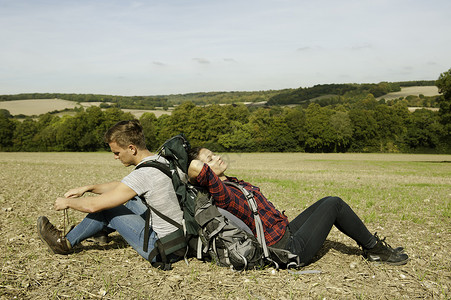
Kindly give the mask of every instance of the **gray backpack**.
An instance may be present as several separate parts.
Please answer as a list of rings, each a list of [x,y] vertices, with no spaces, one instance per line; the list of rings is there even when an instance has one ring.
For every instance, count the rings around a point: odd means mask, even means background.
[[[270,264],[274,265],[277,269],[282,266],[286,268],[299,267],[299,257],[286,250],[269,247],[266,245],[263,226],[257,210],[257,205],[252,194],[241,186],[232,182],[224,181],[225,184],[233,186],[239,189],[245,195],[250,207],[253,211],[256,226],[257,236],[256,238],[247,226],[240,220],[229,213],[227,214],[222,213],[213,203],[211,196],[205,192],[199,192],[196,199],[195,218],[200,227],[197,251],[197,258],[207,260],[213,260],[217,265],[228,267],[235,270],[260,269]]]

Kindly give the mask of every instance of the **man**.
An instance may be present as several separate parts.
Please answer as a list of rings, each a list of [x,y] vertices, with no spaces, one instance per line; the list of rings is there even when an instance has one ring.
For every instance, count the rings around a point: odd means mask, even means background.
[[[227,163],[218,155],[205,148],[194,148],[190,153],[191,162],[188,172],[191,181],[196,184],[207,188],[216,205],[226,210],[243,221],[252,231],[256,236],[256,231],[253,213],[249,206],[245,195],[237,188],[224,184],[223,181],[231,181],[239,184],[254,195],[258,211],[263,224],[266,244],[273,247],[288,250],[300,258],[301,264],[306,265],[310,263],[323,244],[333,225],[357,242],[363,249],[364,255],[368,260],[395,265],[402,265],[407,263],[408,255],[404,253],[402,247],[393,249],[376,235],[371,234],[363,223],[350,207],[341,199],[337,197],[325,197],[312,205],[290,222],[286,216],[277,210],[271,202],[267,200],[258,187],[237,178],[226,176]]]
[[[147,202],[158,211],[180,224],[182,223],[183,214],[181,210],[170,178],[156,168],[144,167],[134,170],[120,181],[79,187],[70,190],[56,200],[54,206],[57,211],[69,208],[89,213],[81,222],[64,236],[44,216],[38,217],[37,228],[40,237],[55,254],[67,254],[71,252],[73,247],[85,239],[105,230],[115,230],[142,256],[147,260],[150,252],[155,248],[155,241],[177,230],[175,226],[163,220],[152,211],[149,234],[148,250],[144,251],[143,246],[145,238],[145,213],[147,208],[137,196],[143,196]],[[137,120],[119,122],[110,128],[105,135],[105,142],[108,143],[115,159],[119,159],[125,166],[137,166],[145,161],[154,160],[167,163],[165,159],[151,153],[146,147],[142,127]],[[95,196],[79,198],[87,192],[98,194]],[[170,261],[176,261],[178,257],[173,256]]]

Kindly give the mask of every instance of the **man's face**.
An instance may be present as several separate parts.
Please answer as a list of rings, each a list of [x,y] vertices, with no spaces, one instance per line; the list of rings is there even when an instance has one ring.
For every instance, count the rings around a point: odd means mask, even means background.
[[[124,166],[129,167],[127,166],[134,165],[134,152],[133,154],[134,149],[131,147],[123,148],[119,146],[116,142],[110,142],[109,145],[111,150],[114,155],[114,159],[119,159]]]
[[[224,175],[224,173],[228,167],[226,162],[222,160],[221,156],[215,154],[209,150],[205,148],[204,148],[199,151],[198,159],[209,166],[216,175],[220,176]]]

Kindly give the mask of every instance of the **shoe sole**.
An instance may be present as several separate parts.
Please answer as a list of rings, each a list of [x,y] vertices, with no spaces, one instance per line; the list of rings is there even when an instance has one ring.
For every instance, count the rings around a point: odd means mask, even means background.
[[[368,261],[373,263],[377,265],[380,264],[386,264],[396,266],[408,264],[406,263],[411,259],[409,258],[406,259],[402,261],[397,262],[393,262],[377,260],[368,259]]]

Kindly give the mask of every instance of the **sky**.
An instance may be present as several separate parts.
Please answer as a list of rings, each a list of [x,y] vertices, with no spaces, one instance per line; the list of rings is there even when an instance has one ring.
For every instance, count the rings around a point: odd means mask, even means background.
[[[0,94],[37,93],[86,93],[116,95],[162,95],[217,91],[261,91],[304,87],[332,83],[375,83],[386,81],[434,80],[451,67],[451,0],[316,0],[149,0],[145,1],[97,0],[0,0]]]

